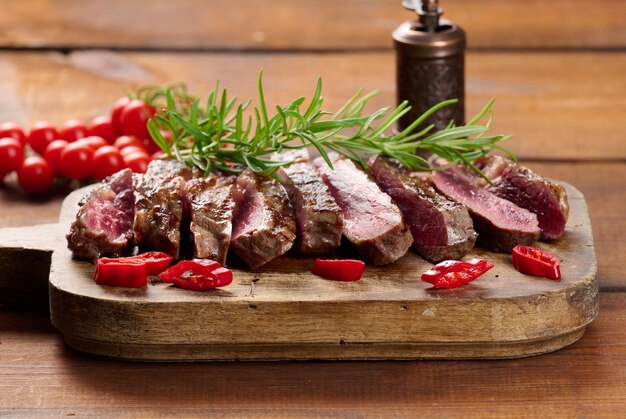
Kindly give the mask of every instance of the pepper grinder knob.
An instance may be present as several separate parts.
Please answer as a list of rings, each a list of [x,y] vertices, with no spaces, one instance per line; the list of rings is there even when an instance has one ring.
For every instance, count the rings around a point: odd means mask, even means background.
[[[405,22],[396,29],[392,35],[396,52],[396,82],[398,104],[407,99],[413,109],[399,121],[398,128],[402,130],[409,125],[429,108],[447,99],[458,99],[458,103],[442,109],[428,119],[425,124],[434,124],[437,129],[444,129],[450,121],[461,126],[464,122],[464,53],[466,45],[465,33],[459,26],[448,20],[440,17],[444,13],[437,0],[403,0],[402,6],[417,13],[417,19]]]
[[[420,22],[425,30],[429,32],[435,32],[439,26],[439,21],[440,17],[443,13],[443,9],[439,7],[438,0],[424,0],[420,1],[414,0],[404,0],[402,4],[405,9],[414,11],[418,14]]]

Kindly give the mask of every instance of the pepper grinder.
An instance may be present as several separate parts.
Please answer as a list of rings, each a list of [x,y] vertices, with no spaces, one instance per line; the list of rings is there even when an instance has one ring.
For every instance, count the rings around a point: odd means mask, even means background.
[[[404,22],[392,33],[396,55],[396,83],[398,104],[406,99],[413,108],[399,120],[398,128],[402,131],[432,106],[449,99],[458,99],[458,103],[441,109],[426,120],[424,125],[433,124],[437,130],[444,129],[452,119],[456,125],[463,125],[465,117],[464,94],[464,53],[466,46],[465,32],[457,25],[446,19],[441,18],[443,11],[436,0],[404,0],[402,6],[417,13],[418,19]]]

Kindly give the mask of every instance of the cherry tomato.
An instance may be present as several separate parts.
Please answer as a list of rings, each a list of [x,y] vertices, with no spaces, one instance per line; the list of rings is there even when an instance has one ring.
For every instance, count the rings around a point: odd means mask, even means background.
[[[111,117],[111,121],[114,129],[117,135],[122,135],[123,133],[121,129],[120,121],[121,113],[124,108],[131,100],[127,97],[122,97],[116,101],[112,109]]]
[[[119,150],[112,146],[107,145],[96,150],[93,156],[93,165],[95,177],[101,180],[125,168],[125,163]]]
[[[39,156],[30,156],[24,160],[24,161],[17,171],[19,184],[24,191],[31,194],[39,194],[47,191],[52,187],[53,175],[52,170],[46,160]]]
[[[121,132],[127,135],[133,135],[139,137],[140,139],[149,138],[150,136],[146,125],[148,121],[156,112],[153,107],[140,100],[131,100],[122,110],[119,121],[120,123]]]
[[[112,144],[117,137],[117,133],[115,128],[112,122],[111,117],[107,116],[98,116],[92,120],[91,124],[88,129],[88,134],[91,136],[96,136],[104,138],[108,143],[108,144]]]
[[[5,122],[0,125],[0,138],[4,138],[8,137],[13,138],[18,141],[24,146],[26,142],[26,137],[23,130],[18,124],[11,122]]]
[[[121,155],[124,156],[137,152],[143,153],[147,153],[145,149],[141,147],[133,146],[129,146],[122,148],[120,151]]]
[[[147,167],[151,160],[149,155],[144,152],[135,152],[127,155],[123,157],[126,167],[130,168],[132,172],[139,173],[146,173]]]
[[[0,139],[0,180],[9,173],[19,168],[24,159],[24,151],[22,143],[18,140],[11,137],[8,137]]]
[[[69,120],[60,128],[58,132],[60,138],[65,140],[69,142],[73,142],[79,139],[83,138],[87,136],[87,129],[85,125],[81,121],[77,120]]]
[[[64,174],[63,173],[60,162],[60,158],[61,154],[65,147],[69,144],[67,141],[58,139],[51,142],[47,147],[44,153],[44,158],[50,166],[54,175],[60,176]]]
[[[70,143],[62,150],[60,157],[60,165],[64,175],[70,179],[81,180],[90,177],[93,173],[93,150],[88,145],[81,143]]]
[[[145,148],[143,144],[143,141],[136,137],[132,136],[125,135],[117,138],[113,145],[121,150],[129,146],[134,146],[140,148],[145,151]]]
[[[44,153],[48,145],[53,141],[58,138],[58,133],[55,127],[46,121],[38,121],[33,126],[30,131],[28,138],[28,142],[31,148],[37,153],[43,156]]]
[[[94,151],[102,147],[109,145],[107,141],[101,137],[95,136],[90,136],[83,138],[76,141],[78,143],[84,144],[92,148]]]

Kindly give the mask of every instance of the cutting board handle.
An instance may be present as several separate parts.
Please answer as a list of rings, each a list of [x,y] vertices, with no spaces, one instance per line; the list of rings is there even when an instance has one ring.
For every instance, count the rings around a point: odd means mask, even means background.
[[[62,248],[64,238],[63,227],[58,223],[32,226],[0,229],[0,304],[15,304],[38,305],[48,304],[48,282],[53,249]]]

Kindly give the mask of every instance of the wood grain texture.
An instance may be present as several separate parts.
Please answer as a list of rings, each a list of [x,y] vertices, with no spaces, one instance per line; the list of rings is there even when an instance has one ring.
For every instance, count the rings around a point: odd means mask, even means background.
[[[137,360],[377,359],[456,358],[503,358],[525,356],[548,352],[570,344],[581,336],[584,328],[597,314],[596,262],[586,204],[581,193],[566,184],[571,210],[566,232],[561,239],[541,245],[560,257],[563,279],[559,281],[533,278],[520,274],[512,267],[509,254],[498,254],[477,248],[467,257],[484,257],[496,266],[482,278],[465,287],[452,290],[431,290],[418,276],[432,265],[410,252],[397,262],[382,268],[368,267],[362,279],[354,284],[321,280],[309,272],[312,259],[283,256],[255,271],[234,270],[234,283],[225,288],[202,293],[182,290],[168,284],[154,284],[138,290],[98,286],[92,280],[93,264],[73,260],[65,246],[54,250],[50,278],[50,309],[52,322],[72,346],[87,352],[114,358]],[[61,212],[60,224],[68,226],[74,219],[77,203],[84,191],[76,191],[68,197]],[[181,323],[181,318],[193,320]]]
[[[234,2],[226,0],[181,0],[174,2],[163,0],[150,1],[149,6],[141,0],[110,0],[106,2],[73,0],[51,0],[22,1],[2,0],[0,6],[3,12],[0,16],[0,45],[7,47],[51,48],[100,47],[135,48],[232,49],[309,49],[313,50],[391,48],[390,34],[395,27],[414,16],[411,12],[405,11],[397,0],[349,0],[338,2],[330,0],[286,0]],[[626,29],[623,24],[623,17],[626,13],[626,4],[618,0],[589,0],[567,1],[512,0],[508,1],[488,0],[449,0],[444,3],[445,15],[465,28],[469,35],[469,48],[626,48]]]
[[[263,67],[267,102],[284,104],[300,95],[311,96],[317,76],[324,78],[324,94],[328,108],[335,111],[359,89],[380,90],[380,94],[371,101],[371,110],[395,103],[394,61],[392,53],[334,54],[258,54],[243,55],[221,54],[153,54],[94,52],[76,52],[66,56],[53,53],[0,53],[0,68],[5,76],[0,88],[0,120],[13,120],[28,126],[41,119],[57,124],[74,117],[87,121],[97,115],[109,112],[113,102],[129,87],[147,83],[187,82],[191,90],[202,96],[206,95],[218,79],[234,94],[245,100],[256,96],[256,84],[259,70]],[[492,132],[513,135],[515,139],[505,144],[522,159],[591,159],[626,160],[626,148],[618,125],[626,111],[626,78],[621,76],[626,64],[626,55],[577,53],[556,55],[519,53],[495,54],[468,54],[467,63],[466,115],[474,115],[492,98],[496,98]]]
[[[166,364],[121,362],[95,358],[71,351],[50,324],[46,313],[0,309],[0,414],[24,417],[95,416],[138,417],[206,416],[217,417],[413,417],[417,414],[426,417],[620,417],[626,409],[625,391],[626,359],[626,293],[600,294],[600,315],[588,328],[582,339],[565,349],[538,357],[511,360],[483,361],[328,362],[222,363]]]

